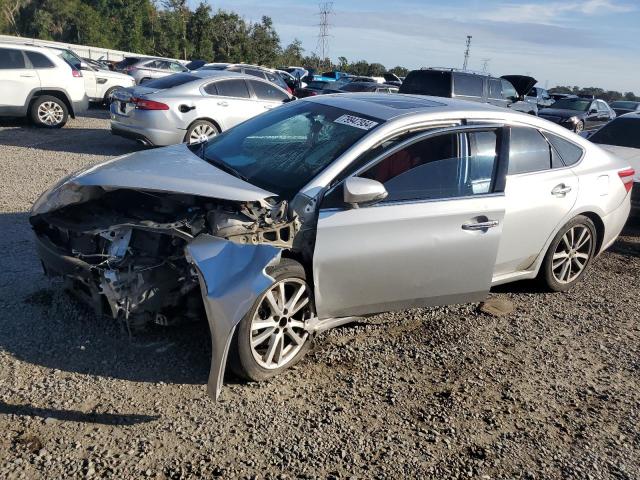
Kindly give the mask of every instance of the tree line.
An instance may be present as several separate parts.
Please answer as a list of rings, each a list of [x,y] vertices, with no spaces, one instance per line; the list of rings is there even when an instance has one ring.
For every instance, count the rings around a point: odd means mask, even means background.
[[[311,67],[321,70],[338,70],[361,76],[380,76],[387,71],[403,77],[410,71],[399,65],[388,70],[384,65],[360,60],[352,62],[340,56],[336,64],[327,58],[321,59],[314,53],[307,55],[298,39],[283,47],[270,17],[264,16],[257,22],[247,21],[236,13],[219,9],[215,11],[203,0],[194,10],[189,7],[187,0],[0,0],[0,33],[135,52],[148,55],[185,59],[200,59],[219,62],[248,63],[276,67],[292,65]],[[639,100],[633,92],[622,93],[593,87],[587,88],[559,86],[550,90],[554,92],[594,95],[605,100]]]

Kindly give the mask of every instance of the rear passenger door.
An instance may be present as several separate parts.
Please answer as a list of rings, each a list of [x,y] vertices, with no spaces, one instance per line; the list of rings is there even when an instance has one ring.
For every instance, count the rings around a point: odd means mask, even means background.
[[[0,48],[0,83],[2,86],[0,89],[0,113],[4,110],[9,114],[24,115],[28,96],[34,89],[38,89],[40,85],[39,77],[26,58],[22,50],[15,48]]]
[[[249,80],[247,81],[250,86],[256,100],[256,108],[257,114],[281,105],[285,101],[289,100],[289,96],[273,84],[269,82],[256,80]]]
[[[531,269],[537,257],[545,248],[549,239],[562,224],[566,223],[568,214],[576,202],[578,190],[578,178],[569,167],[565,166],[544,135],[536,129],[527,127],[511,127],[510,134],[509,165],[505,193],[507,203],[501,242],[498,252],[494,277]],[[580,148],[573,145],[574,150]]]
[[[215,101],[216,109],[219,113],[221,117],[221,121],[226,125],[226,128],[230,128],[258,114],[258,110],[256,106],[256,101],[252,99],[245,79],[229,79],[215,82],[215,86],[217,93]]]

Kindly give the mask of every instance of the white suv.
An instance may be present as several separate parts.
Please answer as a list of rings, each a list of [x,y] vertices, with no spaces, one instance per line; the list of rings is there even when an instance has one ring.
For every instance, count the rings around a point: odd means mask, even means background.
[[[73,67],[65,57],[65,52],[42,47],[9,43],[0,43],[0,112],[0,116],[29,116],[36,125],[51,128],[59,128],[65,125],[70,114],[73,118],[79,113],[87,109],[88,105],[84,79],[81,71]]]

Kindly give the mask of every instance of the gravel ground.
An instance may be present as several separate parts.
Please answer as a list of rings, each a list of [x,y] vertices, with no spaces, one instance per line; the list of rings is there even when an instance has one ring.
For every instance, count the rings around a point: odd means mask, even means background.
[[[38,130],[20,122],[0,122],[2,177],[0,193],[0,380],[0,478],[232,478],[546,478],[640,479],[640,316],[637,305],[640,280],[640,229],[629,228],[613,248],[594,262],[587,278],[569,294],[540,293],[531,282],[499,287],[491,296],[512,301],[514,312],[496,317],[480,312],[476,304],[382,314],[319,336],[310,355],[293,369],[269,382],[249,385],[229,377],[218,404],[205,395],[210,346],[205,322],[185,329],[152,331],[132,338],[116,323],[99,319],[63,294],[59,285],[44,279],[34,252],[26,213],[38,194],[58,178],[85,165],[140,148],[132,142],[110,136],[106,111],[95,110],[59,131]]]

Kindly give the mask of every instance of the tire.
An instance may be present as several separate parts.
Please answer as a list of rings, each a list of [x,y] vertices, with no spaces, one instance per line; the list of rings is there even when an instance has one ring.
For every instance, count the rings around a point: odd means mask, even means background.
[[[544,285],[552,291],[559,292],[568,290],[579,281],[593,258],[597,242],[597,232],[593,221],[585,216],[579,215],[562,227],[551,243],[542,264],[539,278]]]
[[[103,104],[107,107],[109,107],[112,101],[112,97],[115,92],[120,89],[122,88],[120,87],[116,86],[108,89],[105,93],[103,100]]]
[[[141,85],[146,82],[152,79],[149,77],[143,77],[145,78],[141,78],[141,79],[138,83],[138,85]]]
[[[68,122],[68,110],[66,105],[61,99],[51,96],[45,95],[36,98],[32,103],[30,107],[30,117],[34,124],[40,127],[47,128],[61,128]]]
[[[220,132],[218,128],[211,122],[206,120],[197,120],[189,127],[183,141],[190,144],[203,142],[219,134]]]
[[[584,129],[584,121],[580,120],[575,124],[574,131],[576,134],[580,134]]]
[[[239,377],[252,381],[262,381],[275,376],[294,365],[306,354],[311,345],[312,335],[302,329],[303,321],[315,313],[311,291],[306,281],[305,271],[301,264],[291,259],[282,259],[280,264],[270,269],[269,273],[276,281],[271,287],[261,294],[245,317],[241,321],[236,330],[229,353],[229,368]],[[276,291],[273,300],[280,305],[280,285],[284,285],[286,301],[296,297],[296,289],[303,285],[305,290],[293,306],[299,306],[306,301],[291,317],[284,316],[280,317],[276,313],[288,313],[286,309],[275,312],[267,294]],[[262,328],[256,325],[258,321],[265,325],[270,322],[273,324]],[[289,335],[288,331],[292,331],[299,339],[294,342],[294,337]],[[251,344],[253,338],[255,347]],[[269,358],[272,347],[271,360]]]

